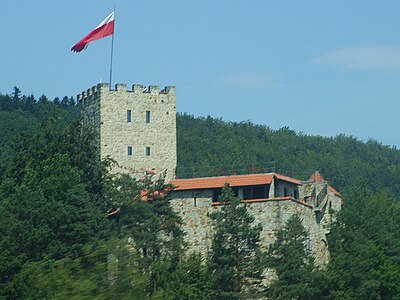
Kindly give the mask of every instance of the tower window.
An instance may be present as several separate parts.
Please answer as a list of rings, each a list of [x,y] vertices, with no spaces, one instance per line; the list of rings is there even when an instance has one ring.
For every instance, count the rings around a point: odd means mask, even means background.
[[[127,155],[131,156],[133,152],[133,150],[131,146],[128,146],[127,149]]]
[[[310,234],[311,233],[308,233],[306,239],[306,243],[305,247],[307,252],[312,252],[312,238]]]
[[[146,111],[146,123],[150,123],[150,111]]]
[[[131,121],[131,110],[127,110],[127,122],[130,123]]]
[[[146,147],[146,156],[150,156],[150,147]]]

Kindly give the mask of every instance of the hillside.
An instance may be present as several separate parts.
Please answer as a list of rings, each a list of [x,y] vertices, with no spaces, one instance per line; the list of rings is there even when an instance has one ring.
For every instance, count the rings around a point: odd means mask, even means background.
[[[360,182],[365,182],[373,191],[384,190],[395,198],[400,200],[400,150],[383,145],[377,141],[371,140],[365,143],[352,136],[339,135],[333,138],[307,135],[285,127],[275,131],[264,125],[259,125],[248,122],[230,122],[210,117],[196,117],[186,114],[177,114],[177,132],[178,160],[177,173],[178,177],[191,177],[249,173],[250,172],[269,172],[274,171],[305,180],[317,169],[337,190],[344,192]],[[59,128],[78,121],[79,117],[73,99],[65,97],[60,101],[57,97],[53,102],[42,96],[36,101],[32,96],[21,96],[17,87],[13,95],[0,95],[0,166],[4,166],[16,145],[26,133],[36,131],[38,124],[51,115],[57,115],[59,121],[55,123]]]
[[[251,240],[256,241],[259,229],[252,231],[255,220],[247,216],[246,209],[227,187],[223,194],[230,203],[226,211],[232,217],[214,216],[223,225],[214,237],[210,257],[187,256],[181,226],[182,219],[172,210],[166,190],[171,189],[161,180],[137,180],[128,176],[113,176],[106,170],[110,161],[98,162],[90,131],[80,131],[78,111],[72,98],[49,100],[45,97],[22,96],[16,87],[13,95],[0,95],[0,212],[0,299],[111,299],[242,299],[243,285],[232,285],[237,268],[225,269],[238,256],[236,251],[251,248],[233,247],[228,233],[232,230],[238,235],[253,232]],[[283,275],[265,290],[256,292],[274,299],[397,299],[400,294],[400,238],[400,208],[399,201],[400,183],[400,151],[372,141],[364,143],[353,137],[339,136],[332,138],[303,135],[287,128],[275,130],[248,122],[235,123],[209,117],[198,118],[185,114],[177,114],[178,176],[182,177],[247,172],[275,171],[305,180],[316,169],[345,196],[345,208],[339,213],[328,237],[331,260],[325,271],[316,268],[310,255],[303,249],[308,230],[294,221],[275,234],[281,235],[281,243],[275,243],[275,250],[259,253],[255,243],[250,258],[261,255],[256,264],[242,260],[242,266],[251,266],[249,273],[258,274],[266,267],[273,266]],[[153,201],[141,201],[144,190]],[[227,243],[220,243],[225,235]],[[284,241],[294,242],[285,246]],[[221,270],[220,277],[214,275]],[[226,274],[231,278],[227,283]]]
[[[250,122],[228,122],[209,117],[196,118],[187,114],[178,114],[177,119],[178,155],[178,176],[185,177],[196,175],[206,176],[222,172],[227,173],[238,173],[255,170],[275,171],[305,180],[316,170],[337,189],[343,193],[360,182],[364,182],[374,191],[383,190],[400,200],[400,150],[386,146],[372,140],[365,143],[352,136],[339,135],[333,138],[305,135],[285,127],[278,130],[272,130],[266,126],[254,124]]]

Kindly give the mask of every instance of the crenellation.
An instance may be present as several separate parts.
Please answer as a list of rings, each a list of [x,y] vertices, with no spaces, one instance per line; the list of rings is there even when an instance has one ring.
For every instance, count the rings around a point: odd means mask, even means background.
[[[140,84],[133,84],[132,87],[132,91],[135,93],[142,93],[144,92],[146,87],[144,85]]]
[[[103,90],[109,91],[110,89],[110,85],[107,83],[100,83],[98,84],[97,85],[98,91],[101,92]]]
[[[132,91],[128,90],[126,84],[115,84],[115,90],[109,90],[109,84],[98,84],[82,93],[78,98],[81,104],[82,113],[84,122],[95,126],[98,133],[100,158],[109,156],[115,160],[119,166],[114,168],[112,172],[128,172],[138,178],[142,177],[145,170],[155,170],[157,178],[166,172],[166,180],[174,179],[177,160],[176,155],[176,106],[175,93],[167,94],[159,92],[159,86],[153,85],[146,87],[140,84],[132,84]],[[161,140],[166,141],[162,143],[156,143]]]
[[[125,84],[116,84],[115,87],[115,91],[127,91],[127,85]]]
[[[148,89],[147,92],[153,94],[158,94],[159,92],[159,86],[157,85],[150,85],[149,87],[148,85]]]
[[[175,94],[175,87],[173,86],[165,86],[164,89],[163,89],[159,92],[162,94]]]
[[[158,85],[151,85],[147,86],[140,84],[133,84],[131,90],[127,89],[127,84],[116,84],[114,90],[109,90],[109,83],[100,83],[93,86],[84,91],[77,95],[77,100],[80,101],[84,100],[93,96],[97,96],[102,92],[125,92],[142,93],[155,94],[153,95],[159,94],[163,94],[174,95],[176,94],[176,90],[175,86],[165,86],[161,91]]]

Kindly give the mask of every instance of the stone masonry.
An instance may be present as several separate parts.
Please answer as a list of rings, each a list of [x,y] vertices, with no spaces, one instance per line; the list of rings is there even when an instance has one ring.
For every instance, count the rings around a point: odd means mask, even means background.
[[[166,172],[166,181],[174,178],[177,161],[176,146],[176,100],[175,87],[166,87],[160,91],[157,85],[146,87],[136,84],[132,86],[132,90],[128,90],[124,84],[117,84],[114,90],[110,90],[108,84],[99,84],[78,95],[78,104],[81,109],[83,125],[87,127],[92,127],[101,159],[109,157],[115,160],[119,164],[112,171],[132,174],[135,178],[142,178],[144,173],[151,173],[158,177]]]
[[[242,203],[255,218],[255,224],[260,223],[263,228],[261,235],[261,246],[265,251],[275,239],[275,233],[282,228],[290,217],[295,214],[299,215],[305,228],[309,232],[306,248],[314,257],[318,265],[323,266],[329,261],[329,254],[326,236],[329,232],[333,214],[341,209],[342,201],[340,194],[335,190],[319,175],[320,181],[296,181],[273,172],[273,176],[280,176],[289,181],[272,179],[265,187],[270,191],[265,198],[243,200]],[[210,213],[221,208],[224,204],[216,201],[213,197],[213,187],[197,188],[199,183],[206,182],[216,182],[218,176],[214,179],[210,178],[179,179],[171,181],[175,185],[181,185],[181,188],[177,187],[171,196],[171,205],[183,219],[182,229],[186,232],[186,240],[190,250],[207,255],[210,249],[213,236],[213,222],[209,216]],[[226,181],[231,183],[236,181],[236,186],[241,190],[240,184],[237,184],[238,179],[246,185],[254,175],[242,175],[226,177]],[[287,189],[287,195],[283,194],[283,189]],[[272,174],[264,174],[267,176]]]
[[[297,214],[301,217],[303,225],[309,233],[306,248],[314,257],[317,264],[324,267],[329,260],[329,254],[326,236],[329,232],[329,226],[332,220],[332,213],[341,209],[342,201],[340,194],[332,188],[325,182],[313,182],[305,181],[298,186],[299,199],[293,198],[293,196],[283,197],[281,192],[282,188],[291,184],[283,182],[279,184],[275,183],[275,195],[270,191],[268,198],[260,199],[243,200],[242,204],[247,206],[248,211],[255,217],[255,224],[260,223],[263,228],[261,235],[261,246],[265,251],[274,240],[276,232],[281,229],[292,215]],[[186,240],[190,250],[207,255],[210,249],[213,236],[213,222],[209,216],[210,213],[221,208],[223,203],[213,201],[213,193],[212,189],[175,190],[171,196],[171,205],[183,219],[182,229],[186,232]],[[172,182],[182,182],[185,180],[177,180]],[[322,199],[321,203],[317,204],[318,199]]]
[[[177,162],[176,123],[176,95],[174,87],[166,87],[160,91],[157,86],[146,87],[135,84],[130,91],[122,84],[117,84],[114,90],[110,90],[108,84],[99,84],[78,95],[78,105],[80,106],[83,126],[92,129],[99,152],[99,159],[110,157],[119,164],[111,172],[128,173],[139,179],[146,174],[155,174],[157,178],[165,173],[166,181],[179,186],[172,193],[170,202],[174,210],[181,216],[183,221],[182,228],[186,234],[185,238],[190,250],[207,255],[210,249],[213,236],[213,222],[209,217],[210,213],[221,208],[223,203],[218,202],[218,193],[225,182],[225,178],[217,177],[190,179],[174,179]],[[282,228],[293,214],[299,214],[306,229],[309,233],[306,248],[315,258],[317,265],[324,266],[329,259],[326,237],[332,218],[332,213],[341,210],[342,202],[341,195],[316,172],[305,182],[274,173],[246,175],[238,175],[227,178],[226,182],[236,182],[236,194],[242,199],[242,205],[246,205],[249,211],[255,218],[255,224],[260,223],[263,228],[261,235],[262,248],[266,249],[274,240],[276,231]],[[205,181],[209,186],[204,186]]]

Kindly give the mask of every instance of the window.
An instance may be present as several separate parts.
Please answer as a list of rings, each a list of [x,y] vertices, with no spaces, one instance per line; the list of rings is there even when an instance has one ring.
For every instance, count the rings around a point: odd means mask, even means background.
[[[127,149],[127,155],[131,156],[133,151],[131,146],[128,146]]]
[[[213,194],[212,201],[214,202],[218,202],[219,200],[219,198],[222,192],[222,189],[220,188],[216,188],[218,189],[213,189]]]
[[[130,123],[131,121],[131,110],[127,110],[127,122]]]
[[[260,186],[254,186],[253,191],[253,199],[259,199],[266,198],[265,188],[266,187],[262,185]]]
[[[146,156],[150,156],[150,147],[146,147]]]
[[[236,197],[238,197],[238,187],[233,187],[232,189],[235,196]]]
[[[146,111],[146,123],[150,123],[150,111]]]
[[[243,198],[244,200],[253,199],[253,190],[251,186],[246,186],[244,187],[243,188]]]
[[[283,194],[285,194],[282,196],[287,197],[288,195],[286,186],[283,190]]]
[[[312,252],[312,238],[309,232],[306,238],[306,243],[305,247],[307,252]]]

